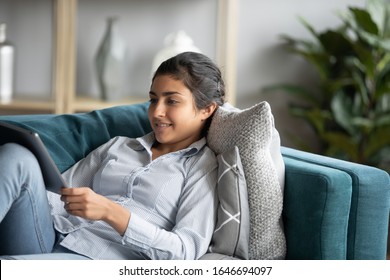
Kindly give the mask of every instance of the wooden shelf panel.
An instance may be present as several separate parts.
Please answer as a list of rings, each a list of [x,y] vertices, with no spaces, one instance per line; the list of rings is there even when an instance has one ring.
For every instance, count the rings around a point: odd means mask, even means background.
[[[86,112],[94,110],[117,106],[122,105],[127,105],[141,103],[145,102],[148,100],[145,98],[132,98],[116,101],[106,101],[92,98],[84,97],[77,97],[74,102],[73,101],[71,111],[78,112]]]
[[[13,100],[9,103],[1,103],[0,101],[0,109],[9,110],[15,110],[42,111],[54,111],[55,106],[55,102],[50,100],[45,100],[29,99],[25,98],[27,99],[15,99]]]
[[[78,112],[88,112],[94,110],[102,109],[122,105],[127,105],[141,103],[148,101],[146,98],[130,98],[122,100],[114,101],[106,101],[93,98],[83,97],[77,97],[71,104],[69,113]],[[55,113],[55,108],[56,104],[53,100],[26,99],[19,98],[21,99],[15,99],[9,103],[0,103],[0,110],[7,111],[13,111],[28,112],[32,111],[43,112],[48,112]]]

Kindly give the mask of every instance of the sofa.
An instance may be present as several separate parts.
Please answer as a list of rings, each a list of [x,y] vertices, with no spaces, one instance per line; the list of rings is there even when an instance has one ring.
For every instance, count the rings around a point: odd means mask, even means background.
[[[357,260],[386,259],[390,202],[390,177],[388,173],[376,168],[309,153],[286,147],[281,148],[285,169],[285,179],[282,216],[287,249],[286,259],[305,260]],[[38,132],[60,171],[64,171],[95,148],[115,136],[137,137],[151,131],[147,115],[148,102],[133,105],[119,106],[85,113],[57,115],[30,115],[0,116],[0,121],[5,121]]]

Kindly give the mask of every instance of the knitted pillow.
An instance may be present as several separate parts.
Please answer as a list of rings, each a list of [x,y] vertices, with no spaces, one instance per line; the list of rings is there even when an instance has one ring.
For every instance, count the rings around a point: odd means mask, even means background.
[[[277,169],[271,155],[275,153],[271,150],[274,127],[273,118],[270,106],[267,102],[262,102],[252,107],[244,110],[229,110],[220,106],[213,116],[207,138],[209,147],[216,153],[220,154],[236,146],[239,150],[244,171],[248,190],[248,197],[250,217],[249,259],[284,259],[286,252],[286,244],[282,222],[283,192],[279,181]]]
[[[249,208],[248,203],[247,188],[239,153],[238,148],[235,147],[217,156],[218,164],[218,183],[217,187],[219,202],[217,223],[208,252],[217,253],[241,259],[248,259],[249,227]]]

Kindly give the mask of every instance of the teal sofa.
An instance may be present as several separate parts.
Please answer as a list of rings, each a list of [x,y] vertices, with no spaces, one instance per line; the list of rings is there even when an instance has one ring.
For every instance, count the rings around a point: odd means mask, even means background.
[[[387,172],[371,167],[304,152],[289,148],[281,147],[286,169],[283,218],[287,244],[287,259],[330,259],[334,260],[345,259],[386,259],[390,201],[390,178]],[[148,103],[120,106],[79,114],[57,115],[35,115],[1,116],[0,121],[6,121],[38,132],[60,170],[64,171],[99,145],[118,135],[133,137],[141,136],[151,130],[147,116]]]

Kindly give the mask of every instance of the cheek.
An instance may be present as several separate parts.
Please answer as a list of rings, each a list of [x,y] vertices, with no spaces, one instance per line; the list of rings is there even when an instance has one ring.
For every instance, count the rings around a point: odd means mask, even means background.
[[[151,108],[149,107],[148,111],[147,114],[148,112],[148,117],[149,121],[151,121],[153,113]]]
[[[179,113],[174,116],[177,122],[183,123],[185,125],[194,124],[200,122],[199,117],[196,113],[187,111],[185,111],[180,113]]]
[[[151,111],[150,104],[147,112],[149,118],[149,115],[150,117]]]

